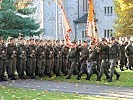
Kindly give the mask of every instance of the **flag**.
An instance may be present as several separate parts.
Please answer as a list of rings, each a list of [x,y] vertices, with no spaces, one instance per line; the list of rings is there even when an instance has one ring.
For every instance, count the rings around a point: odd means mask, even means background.
[[[1,8],[2,0],[0,0],[0,10]]]
[[[89,38],[93,40],[93,41],[97,41],[98,36],[97,35],[96,23],[95,19],[94,15],[95,17],[94,13],[94,9],[93,0],[88,0],[89,9],[88,10],[87,26],[87,30],[86,31],[87,35],[86,33],[87,38]]]
[[[66,46],[70,47],[74,47],[75,45],[71,42],[69,33],[72,32],[72,31],[67,18],[66,15],[65,11],[63,7],[62,0],[58,0],[58,2],[57,3],[61,10],[63,19],[63,23],[65,28],[65,37],[64,37],[66,42]],[[54,2],[56,1],[54,0],[53,0]]]

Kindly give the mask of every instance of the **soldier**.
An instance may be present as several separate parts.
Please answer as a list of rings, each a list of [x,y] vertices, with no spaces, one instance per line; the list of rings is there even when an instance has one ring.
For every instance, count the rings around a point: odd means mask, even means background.
[[[27,71],[27,75],[32,79],[35,79],[35,75],[36,63],[36,47],[34,41],[34,39],[30,39],[30,41],[28,42],[30,42],[27,48],[27,69],[26,67]]]
[[[39,41],[39,47],[38,45],[36,54],[37,60],[37,66],[38,72],[37,72],[39,76],[40,77],[44,77],[44,73],[46,65],[46,51],[44,43],[44,41],[42,40]]]
[[[133,41],[130,41],[130,43],[127,47],[126,49],[126,53],[128,60],[128,65],[130,70],[132,70],[133,64]]]
[[[116,43],[115,38],[116,37],[112,37],[111,40],[111,44],[109,50],[109,56],[110,70],[110,77],[108,81],[108,82],[112,82],[113,73],[114,74],[116,75],[116,80],[118,80],[120,76],[115,69],[117,61],[120,59],[120,48],[118,44]]]
[[[89,50],[89,56],[87,64],[87,71],[89,75],[88,74],[87,80],[91,80],[90,79],[93,73],[94,75],[94,72],[97,76],[97,77],[96,81],[100,81],[100,74],[98,70],[97,69],[97,58],[100,57],[96,54],[99,52],[96,47],[96,44],[93,42],[92,42],[90,47]]]
[[[26,47],[24,43],[25,43],[25,40],[22,38],[19,39],[20,43],[18,45],[18,54],[17,58],[18,56],[17,63],[17,69],[18,75],[20,79],[26,79],[26,77],[24,75],[26,71],[26,59],[27,61],[26,54]]]
[[[7,81],[7,77],[4,75],[6,70],[7,56],[7,50],[3,42],[3,40],[0,36],[0,81]]]
[[[39,74],[38,71],[39,73],[37,63],[38,62],[37,59],[37,54],[36,57],[36,67],[35,72],[35,76],[39,76]],[[40,45],[40,43],[39,39],[35,39],[35,43],[36,49],[37,51],[37,49]]]
[[[12,80],[16,80],[15,73],[16,69],[17,55],[17,48],[14,42],[16,42],[13,40],[15,39],[11,37],[9,40],[9,42],[7,48],[7,55],[8,59],[7,68],[8,78],[10,78]]]
[[[80,80],[82,75],[83,75],[85,72],[87,76],[86,80],[88,80],[89,76],[88,71],[87,73],[87,69],[86,66],[87,68],[86,62],[89,56],[88,43],[87,41],[84,41],[82,46],[81,47],[81,51],[80,49],[81,53],[80,58],[81,66],[80,71],[78,75],[77,80]]]
[[[54,58],[54,63],[55,67],[54,65],[55,69],[54,67],[55,71],[56,76],[61,76],[62,71],[61,73],[62,63],[62,51],[61,53],[62,48],[60,42],[60,40],[57,40],[56,43],[56,45],[54,49],[54,56],[55,60]]]
[[[126,54],[125,49],[125,44],[123,40],[122,43],[120,46],[121,57],[120,58],[120,70],[123,71],[124,71],[123,67],[125,67],[123,66],[127,64],[125,64],[126,62],[126,57],[125,52]]]
[[[73,44],[75,44],[75,46],[71,48],[71,50],[69,54],[68,53],[69,58],[72,63],[71,64],[70,69],[68,73],[68,77],[67,75],[66,79],[70,79],[72,74],[73,74],[74,70],[76,74],[77,73],[78,74],[79,73],[78,68],[78,64],[80,53],[79,55],[79,50],[78,46],[74,40]]]
[[[65,45],[62,49],[62,71],[66,76],[68,73],[68,61],[67,57],[69,52],[69,47]]]
[[[48,40],[47,42],[46,53],[46,60],[47,64],[46,69],[46,74],[50,77],[52,77],[53,73],[54,61],[54,50],[52,45],[52,41]]]
[[[101,63],[100,72],[100,79],[101,79],[103,72],[106,76],[106,79],[109,79],[109,74],[108,76],[109,70],[108,72],[109,66],[109,47],[105,38],[103,38],[101,43],[99,47],[100,47],[100,53],[99,51]]]

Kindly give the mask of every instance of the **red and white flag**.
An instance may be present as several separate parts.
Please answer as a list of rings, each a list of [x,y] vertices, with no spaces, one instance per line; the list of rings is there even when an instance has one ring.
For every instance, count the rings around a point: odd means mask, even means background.
[[[64,37],[66,42],[66,46],[71,47],[69,48],[76,46],[71,42],[70,38],[70,34],[69,36],[70,32],[72,32],[72,31],[67,18],[66,15],[65,11],[63,7],[62,0],[58,0],[58,2],[57,2],[59,7],[60,7],[62,13],[64,26],[65,28],[65,37]],[[53,0],[54,2],[56,1],[54,0]]]
[[[97,41],[98,35],[97,37],[96,26],[95,17],[94,13],[94,9],[93,0],[88,0],[89,9],[88,10],[88,14],[87,23],[87,27],[86,34],[87,32],[86,36],[87,34],[87,38],[89,38],[93,40],[93,41]]]

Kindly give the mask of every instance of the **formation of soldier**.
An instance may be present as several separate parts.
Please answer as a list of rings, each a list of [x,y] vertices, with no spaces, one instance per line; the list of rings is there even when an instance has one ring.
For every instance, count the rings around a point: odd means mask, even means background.
[[[72,75],[77,75],[77,80],[80,80],[82,75],[85,74],[87,75],[86,80],[90,80],[91,76],[94,74],[98,75],[96,81],[100,81],[103,74],[104,73],[108,82],[112,82],[112,78],[115,73],[116,76],[116,80],[118,80],[120,76],[116,70],[115,68],[119,65],[121,71],[124,71],[124,66],[128,69],[132,70],[133,66],[133,41],[129,41],[129,42],[122,41],[122,43],[118,43],[114,37],[112,37],[110,42],[109,42],[104,38],[99,42],[90,42],[90,46],[88,42],[89,41],[83,41],[81,44],[81,41],[75,41],[73,42],[74,46],[72,47],[67,46],[64,41],[56,40],[57,41],[45,40],[40,40],[36,39],[36,40],[32,39],[26,40],[22,37],[17,40],[17,42],[14,38],[10,38],[7,43],[4,42],[2,38],[0,38],[0,81],[15,80],[18,78],[23,79],[29,78],[30,79],[34,79],[37,77],[35,76],[44,77],[46,76],[51,77],[55,74],[57,77],[63,75],[67,75],[65,79],[70,79]]]

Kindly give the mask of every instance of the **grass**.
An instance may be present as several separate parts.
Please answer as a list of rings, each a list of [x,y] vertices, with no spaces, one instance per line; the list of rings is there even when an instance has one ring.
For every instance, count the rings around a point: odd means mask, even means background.
[[[107,82],[107,80],[105,80],[105,78],[104,74],[101,80],[102,81],[96,81],[96,75],[94,75],[92,76],[90,81],[86,80],[85,81],[86,75],[83,75],[81,79],[82,80],[76,80],[77,76],[72,76],[71,79],[66,79],[65,80],[66,76],[56,77],[54,76],[50,78],[49,77],[41,78],[41,80],[57,81],[59,82],[63,81],[64,82],[72,82],[76,83],[79,82],[83,83],[96,84],[104,85],[115,86],[120,86],[129,87],[133,87],[133,71],[128,70],[122,71],[124,72],[120,71],[117,72],[121,75],[119,80],[115,80],[116,76],[114,74],[113,81],[114,82]]]
[[[72,99],[77,100],[121,100],[117,98],[111,98],[113,99],[97,96],[91,96],[87,95],[75,94],[74,92],[74,94],[59,92],[51,92],[47,91],[35,90],[30,90],[18,88],[10,87],[0,86],[0,100],[71,100],[69,99],[74,100]]]

